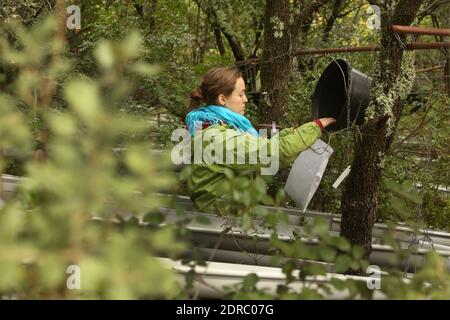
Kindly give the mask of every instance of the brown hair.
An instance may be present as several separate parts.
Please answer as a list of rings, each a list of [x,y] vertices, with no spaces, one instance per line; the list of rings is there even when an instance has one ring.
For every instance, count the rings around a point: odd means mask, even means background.
[[[224,94],[225,96],[229,96],[235,88],[236,81],[242,76],[238,68],[236,67],[230,67],[226,68],[214,68],[210,70],[205,74],[201,83],[200,87],[190,92],[190,108],[191,110],[205,104],[217,104],[217,99],[220,94]]]

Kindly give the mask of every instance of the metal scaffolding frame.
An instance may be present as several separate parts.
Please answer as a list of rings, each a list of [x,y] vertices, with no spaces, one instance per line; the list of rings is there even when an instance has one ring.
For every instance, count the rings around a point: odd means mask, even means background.
[[[397,25],[392,25],[391,27],[392,31],[398,34],[410,34],[415,35],[415,42],[406,44],[406,50],[431,50],[433,49],[444,50],[446,61],[443,67],[443,74],[442,78],[445,82],[445,91],[450,97],[450,54],[449,56],[450,41],[432,42],[418,42],[417,39],[423,35],[431,35],[444,37],[446,36],[450,36],[450,29],[439,28],[417,27]],[[325,48],[306,48],[298,49],[294,54],[294,56],[314,55],[320,55],[338,53],[365,52],[374,52],[380,50],[380,45],[365,45],[367,46],[351,47]],[[256,94],[256,77],[261,61],[258,59],[250,59],[236,62],[236,66],[242,70],[244,77],[249,82],[252,93]]]

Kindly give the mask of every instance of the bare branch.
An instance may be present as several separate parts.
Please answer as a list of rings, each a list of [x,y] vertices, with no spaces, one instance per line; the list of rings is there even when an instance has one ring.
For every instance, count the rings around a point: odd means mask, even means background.
[[[315,0],[308,6],[301,11],[296,15],[294,17],[294,24],[291,32],[295,35],[300,31],[307,32],[313,20],[315,14],[320,8],[326,4],[331,2],[331,0]]]
[[[240,61],[245,60],[245,55],[240,42],[236,37],[230,28],[230,26],[222,23],[219,21],[217,13],[213,5],[207,1],[195,0],[195,1],[202,11],[207,15],[208,19],[213,26],[213,27],[217,27],[221,30],[228,42],[232,51],[236,61]]]
[[[358,5],[353,8],[352,8],[345,12],[339,14],[338,17],[339,18],[345,17],[346,16],[352,12],[355,11],[359,11],[364,5],[362,4],[360,5]]]
[[[421,11],[418,16],[419,21],[423,20],[426,16],[434,14],[440,7],[446,4],[450,4],[450,0],[438,0],[434,1],[430,1],[432,2],[422,10]]]

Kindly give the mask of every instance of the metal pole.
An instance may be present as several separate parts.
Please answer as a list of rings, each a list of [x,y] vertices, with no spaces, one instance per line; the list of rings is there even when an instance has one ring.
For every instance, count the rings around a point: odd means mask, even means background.
[[[450,36],[450,29],[437,28],[415,27],[410,26],[392,25],[392,29],[395,33],[404,34],[426,35],[446,36]]]
[[[308,55],[321,54],[336,53],[359,52],[363,52],[380,51],[380,45],[367,45],[369,46],[353,47],[329,48],[322,48],[318,49],[314,48],[302,49],[298,49],[294,54],[295,56],[300,55]],[[417,42],[406,44],[406,50],[418,50],[437,49],[441,49],[450,48],[450,40],[445,42]],[[236,66],[244,65],[244,64],[249,62],[245,61],[240,61],[236,62]],[[260,61],[255,59],[251,63],[257,63]]]
[[[295,52],[295,55],[324,54],[331,53],[360,52],[380,51],[380,45],[369,45],[371,46],[351,47],[334,48],[312,49],[300,49]],[[450,42],[432,42],[428,43],[416,42],[414,43],[406,44],[406,50],[414,50],[437,49],[450,48]]]

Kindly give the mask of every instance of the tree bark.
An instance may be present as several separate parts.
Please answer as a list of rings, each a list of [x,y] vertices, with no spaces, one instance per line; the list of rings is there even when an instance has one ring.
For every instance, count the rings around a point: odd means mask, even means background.
[[[378,65],[371,94],[372,98],[366,113],[367,120],[361,129],[361,133],[356,135],[356,142],[351,172],[345,184],[341,204],[341,235],[347,238],[351,244],[362,246],[366,251],[366,256],[370,255],[371,249],[372,229],[376,218],[377,204],[377,194],[382,174],[383,162],[386,154],[392,143],[398,121],[400,117],[405,100],[411,90],[415,76],[414,59],[414,52],[405,52],[406,35],[395,35],[390,29],[390,24],[410,25],[414,22],[423,1],[411,0],[398,0],[395,6],[385,4],[393,1],[388,0],[384,1],[368,1],[380,6],[382,11],[381,22],[382,32],[380,53],[377,60]],[[363,274],[362,269],[356,273]]]
[[[293,40],[288,27],[290,11],[289,6],[289,0],[268,0],[266,4],[264,18],[264,38],[263,57],[260,70],[262,90],[268,93],[265,99],[261,100],[259,108],[259,120],[263,123],[269,123],[272,121],[277,121],[284,116],[286,100],[285,91],[287,85],[289,72],[290,72],[293,58]]]
[[[257,56],[257,52],[260,46],[261,42],[261,38],[263,31],[264,23],[264,19],[260,19],[260,21],[256,21],[259,20],[255,18],[255,22],[254,20],[255,26],[255,35],[254,48],[249,58],[256,58]]]
[[[196,24],[195,27],[195,35],[194,42],[193,53],[192,57],[193,65],[194,65],[198,64],[200,60],[199,57],[199,45],[200,39],[199,41],[200,35],[200,6],[197,6]]]
[[[232,51],[236,61],[240,61],[245,60],[245,55],[240,42],[234,34],[233,30],[231,30],[229,25],[225,22],[219,20],[216,10],[218,5],[213,0],[207,1],[195,0],[196,3],[202,10],[207,16],[214,29],[219,28],[222,32],[227,40],[230,47]]]
[[[157,0],[151,0],[151,2],[150,6],[147,11],[147,15],[148,19],[149,28],[152,29],[155,27],[156,23],[156,19],[155,15],[157,8]]]
[[[225,49],[222,38],[221,34],[221,30],[220,29],[216,24],[214,27],[214,33],[216,41],[217,46],[220,54],[222,57],[225,53]]]
[[[338,17],[338,16],[342,3],[343,0],[335,0],[333,4],[332,12],[331,13],[327,20],[325,28],[323,33],[322,40],[324,43],[328,40],[330,33]]]
[[[261,123],[279,122],[286,114],[286,98],[285,93],[289,78],[295,52],[299,44],[299,38],[307,33],[313,20],[314,14],[325,4],[331,0],[318,0],[310,2],[307,6],[297,1],[292,5],[290,0],[267,0],[264,15],[264,38],[263,57],[261,65],[261,81],[262,91],[269,93],[261,101],[259,108],[259,119]]]

